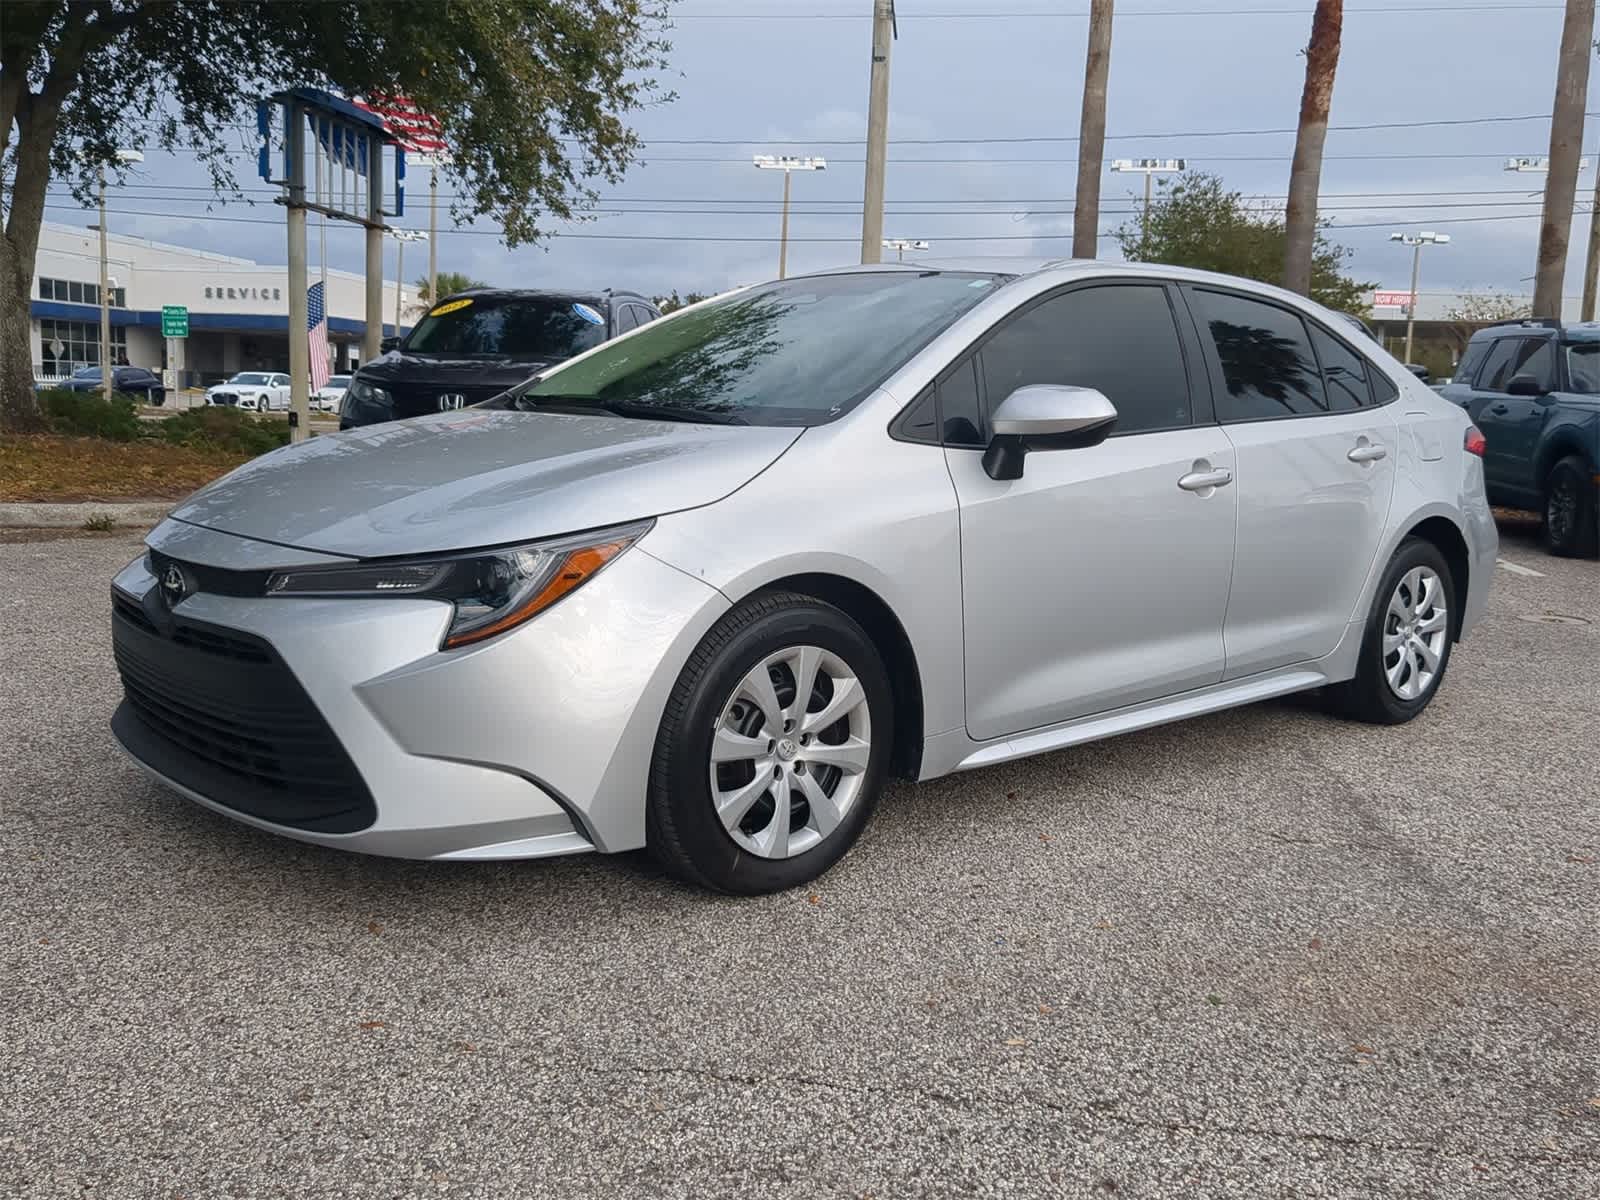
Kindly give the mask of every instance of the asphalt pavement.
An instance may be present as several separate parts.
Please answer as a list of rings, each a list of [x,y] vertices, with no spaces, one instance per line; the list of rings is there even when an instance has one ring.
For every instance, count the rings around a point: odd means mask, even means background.
[[[667,881],[639,856],[498,864],[420,864],[350,856],[256,833],[169,796],[121,757],[105,726],[120,695],[109,649],[107,580],[139,547],[133,536],[0,539],[0,1195],[36,1197],[1313,1197],[1600,1197],[1600,565],[1549,559],[1525,534],[1507,530],[1498,574],[1487,622],[1460,647],[1435,705],[1410,727],[1346,725],[1303,701],[1271,703],[916,787],[895,786],[854,852],[812,889],[751,901],[708,896]]]

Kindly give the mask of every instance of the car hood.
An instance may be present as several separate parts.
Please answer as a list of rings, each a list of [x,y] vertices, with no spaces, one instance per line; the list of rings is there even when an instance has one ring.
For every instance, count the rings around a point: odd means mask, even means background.
[[[804,431],[789,427],[722,426],[634,420],[611,416],[466,410],[326,435],[264,455],[197,492],[171,512],[176,520],[252,538],[349,557],[381,557],[500,545],[619,523],[709,504],[735,491],[777,459]]]

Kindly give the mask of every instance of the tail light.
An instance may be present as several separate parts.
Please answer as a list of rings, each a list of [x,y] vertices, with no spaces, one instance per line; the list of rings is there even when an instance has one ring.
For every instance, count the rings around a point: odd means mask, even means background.
[[[1485,456],[1486,446],[1486,439],[1479,429],[1473,425],[1469,425],[1464,438],[1464,448],[1466,452],[1481,458]]]

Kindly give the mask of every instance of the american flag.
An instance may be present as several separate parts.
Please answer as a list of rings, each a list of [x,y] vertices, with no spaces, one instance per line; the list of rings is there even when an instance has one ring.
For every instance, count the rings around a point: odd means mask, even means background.
[[[311,385],[313,391],[323,388],[330,378],[330,356],[326,315],[324,284],[320,281],[308,288],[307,305],[307,316]]]

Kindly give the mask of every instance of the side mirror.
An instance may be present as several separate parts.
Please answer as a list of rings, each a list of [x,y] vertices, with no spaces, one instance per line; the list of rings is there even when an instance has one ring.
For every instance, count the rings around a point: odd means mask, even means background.
[[[387,336],[380,339],[380,352],[387,353],[396,349],[400,344],[401,339],[397,336]]]
[[[1506,386],[1507,394],[1525,397],[1538,397],[1546,394],[1548,390],[1536,376],[1531,374],[1520,374],[1513,377]]]
[[[1109,399],[1096,389],[1061,385],[1027,385],[1010,393],[991,417],[991,438],[981,461],[988,476],[999,481],[1021,478],[1025,456],[1031,450],[1050,450],[1080,448],[1098,444],[1109,435],[1117,419],[1117,411]]]

